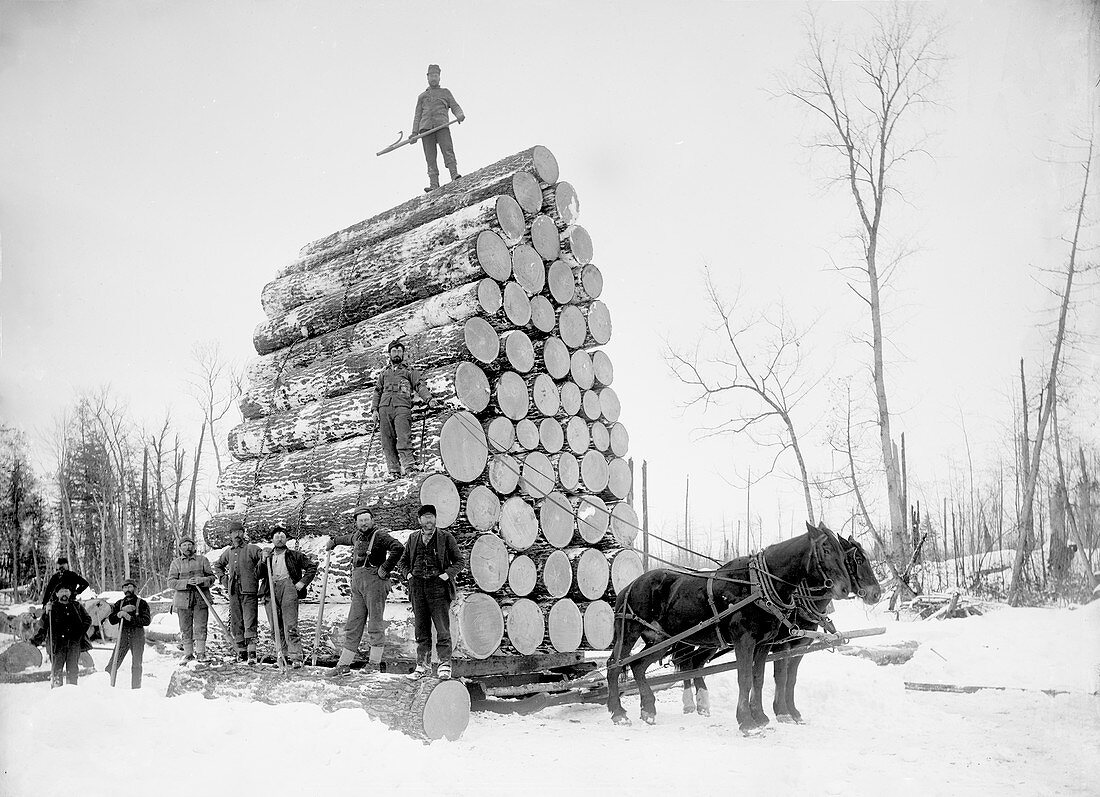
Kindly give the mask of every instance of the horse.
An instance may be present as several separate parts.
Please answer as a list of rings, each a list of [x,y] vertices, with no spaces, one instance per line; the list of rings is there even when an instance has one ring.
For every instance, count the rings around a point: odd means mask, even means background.
[[[653,725],[656,720],[655,697],[645,678],[645,669],[666,654],[666,645],[647,655],[647,650],[708,620],[720,619],[692,632],[682,642],[709,652],[732,648],[736,651],[739,693],[737,717],[740,728],[747,736],[757,732],[769,721],[763,711],[761,695],[766,654],[784,627],[794,630],[795,594],[797,590],[824,599],[846,597],[853,589],[840,540],[831,532],[808,524],[806,534],[769,546],[754,556],[738,558],[709,573],[686,573],[661,568],[643,573],[616,597],[616,618],[611,656],[608,665],[608,709],[615,724],[630,724],[620,700],[619,679],[627,657],[640,692],[642,721]],[[637,656],[629,656],[639,637],[645,645]]]

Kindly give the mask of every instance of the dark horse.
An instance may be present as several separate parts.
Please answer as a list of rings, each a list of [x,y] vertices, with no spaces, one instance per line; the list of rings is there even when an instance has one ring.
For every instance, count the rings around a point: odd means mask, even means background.
[[[741,730],[750,734],[769,722],[763,711],[761,693],[766,655],[784,630],[795,628],[792,618],[797,607],[794,598],[796,591],[825,600],[846,597],[853,589],[841,543],[831,531],[808,525],[806,534],[765,548],[761,553],[731,561],[714,571],[695,574],[662,569],[645,572],[617,596],[615,630],[608,670],[608,708],[616,725],[629,723],[619,697],[620,662],[627,658],[639,638],[646,644],[641,653],[630,665],[641,696],[641,718],[651,725],[656,719],[655,697],[644,676],[648,666],[669,653],[667,646],[646,655],[646,650],[713,617],[750,597],[750,601],[720,621],[691,634],[682,642],[710,653],[726,649],[736,650],[739,693],[737,716]]]

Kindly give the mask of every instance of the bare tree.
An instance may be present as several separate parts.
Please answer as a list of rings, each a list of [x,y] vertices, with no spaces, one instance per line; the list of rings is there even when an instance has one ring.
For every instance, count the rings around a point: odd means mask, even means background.
[[[708,330],[717,340],[722,352],[703,362],[698,348],[690,354],[669,350],[667,357],[674,374],[694,392],[687,406],[700,406],[705,412],[729,396],[735,399],[735,410],[730,418],[706,429],[706,436],[744,434],[758,444],[778,448],[772,463],[772,470],[785,451],[793,452],[798,467],[809,521],[815,523],[809,476],[792,415],[797,406],[812,392],[821,378],[809,375],[801,343],[807,330],[798,330],[781,306],[770,313],[749,314],[739,311],[737,299],[728,304],[720,295],[707,268],[705,272],[705,285],[709,304],[719,323]]]
[[[222,359],[220,349],[217,343],[208,342],[195,345],[192,353],[194,364],[189,380],[192,395],[202,410],[204,415],[203,434],[208,433],[219,478],[223,469],[221,448],[218,441],[218,424],[231,412],[242,392],[243,371]],[[199,451],[202,446],[200,433]]]
[[[839,37],[826,36],[811,13],[807,27],[809,49],[796,77],[783,80],[781,93],[804,105],[821,125],[821,135],[811,144],[839,162],[839,172],[833,176],[850,190],[859,221],[856,232],[861,263],[840,269],[857,273],[848,286],[867,306],[871,324],[872,372],[893,544],[900,550],[907,535],[902,479],[892,434],[885,373],[883,317],[883,291],[905,253],[887,254],[884,233],[888,198],[899,199],[898,172],[915,154],[926,153],[923,133],[915,123],[919,110],[933,103],[944,59],[938,49],[943,30],[937,21],[924,19],[916,5],[898,3],[872,21],[872,29],[863,40],[842,44]]]

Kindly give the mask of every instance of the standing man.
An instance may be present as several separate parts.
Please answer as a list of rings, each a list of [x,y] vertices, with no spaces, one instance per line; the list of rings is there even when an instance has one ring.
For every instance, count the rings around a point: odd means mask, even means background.
[[[78,681],[79,660],[81,652],[92,648],[86,637],[92,622],[91,617],[81,604],[75,600],[72,589],[62,584],[56,590],[53,600],[46,604],[44,616],[38,631],[31,641],[36,646],[48,641],[51,649],[51,688],[62,686],[62,670],[68,684],[76,685]]]
[[[112,624],[120,624],[119,632],[120,638],[116,646],[117,662],[113,655],[107,669],[113,673],[126,657],[128,650],[131,655],[132,661],[131,677],[132,689],[141,689],[142,669],[145,640],[145,629],[151,622],[151,612],[148,603],[136,595],[136,583],[128,578],[121,586],[125,596],[114,604],[107,620]]]
[[[258,569],[264,554],[259,546],[246,542],[244,524],[239,520],[231,520],[229,527],[231,545],[221,554],[214,567],[219,580],[229,597],[230,609],[230,628],[238,653],[238,660],[254,664],[256,660],[256,642],[258,623],[258,611],[257,596],[259,584]]]
[[[388,347],[389,365],[380,371],[376,381],[372,409],[374,420],[380,431],[381,442],[391,480],[403,475],[417,472],[418,465],[413,455],[411,440],[411,414],[413,394],[419,395],[432,410],[440,406],[422,382],[420,372],[405,364],[405,349],[400,340],[394,340]]]
[[[397,567],[409,583],[409,593],[413,611],[418,664],[408,677],[415,680],[430,672],[432,629],[434,625],[436,637],[436,652],[440,662],[437,673],[438,677],[446,679],[451,677],[450,606],[456,595],[454,577],[463,570],[463,559],[455,537],[448,531],[436,528],[436,511],[434,505],[424,504],[417,512],[422,531],[411,535]]]
[[[428,88],[418,96],[410,137],[418,136],[423,131],[428,131],[445,124],[449,121],[449,114],[452,110],[458,122],[463,123],[465,116],[450,90],[440,87],[440,66],[431,63],[427,69]],[[459,178],[450,127],[443,127],[421,138],[428,170],[429,184],[424,190],[428,192],[439,188],[439,174],[436,151],[437,147],[442,151],[444,163],[449,170],[452,181]]]
[[[405,547],[386,529],[375,527],[373,516],[368,506],[362,505],[350,510],[355,516],[356,532],[331,538],[326,546],[330,551],[338,545],[353,545],[353,560],[351,605],[345,628],[343,646],[338,663],[330,677],[339,677],[349,674],[363,635],[365,623],[369,643],[368,670],[380,667],[384,650],[384,627],[383,616],[386,597],[389,590],[389,577]]]
[[[69,563],[67,557],[61,556],[56,559],[56,570],[47,583],[43,593],[42,604],[44,608],[53,598],[56,591],[62,586],[68,587],[73,600],[89,586],[89,582],[76,572],[69,569]]]
[[[170,564],[168,576],[168,587],[175,590],[173,608],[178,618],[180,630],[180,638],[184,648],[184,662],[205,659],[210,594],[209,589],[215,582],[215,577],[207,556],[196,555],[194,539],[183,537],[178,544],[179,555]]]
[[[302,668],[304,656],[298,628],[298,616],[299,600],[305,597],[307,588],[317,573],[317,564],[305,553],[287,548],[286,524],[281,521],[276,521],[272,540],[275,547],[259,566],[260,598],[265,602],[273,637],[278,633],[282,649],[288,657],[294,669]],[[272,589],[268,582],[269,577],[274,585],[275,606],[274,612],[268,597]]]

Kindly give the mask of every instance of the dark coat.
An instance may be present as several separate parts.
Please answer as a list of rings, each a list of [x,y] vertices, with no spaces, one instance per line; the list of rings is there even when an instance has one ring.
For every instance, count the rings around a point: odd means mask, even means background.
[[[297,550],[286,548],[285,562],[289,577],[293,583],[303,582],[303,587],[297,591],[297,597],[301,599],[305,597],[309,585],[317,574],[318,566],[309,555]],[[260,582],[259,595],[266,596],[270,590],[268,583],[268,565],[271,559],[272,551],[261,562],[258,568],[258,578]]]
[[[423,383],[420,372],[404,364],[396,365],[391,364],[381,370],[377,376],[371,411],[376,411],[383,407],[397,407],[412,408],[412,394],[418,395],[426,402],[431,399],[431,393]]]
[[[107,619],[112,624],[118,624],[122,622],[123,629],[128,629],[136,627],[148,627],[151,623],[151,611],[148,603],[136,595],[132,597],[125,597],[114,603],[110,614]],[[131,614],[131,620],[123,621],[119,614],[120,609],[126,605],[136,605],[136,612]]]
[[[66,587],[70,589],[74,600],[83,591],[89,586],[89,582],[73,570],[66,570],[61,572],[55,572],[50,578],[44,590],[42,602],[43,607],[52,599],[59,588]]]
[[[73,644],[79,644],[82,650],[89,650],[93,648],[87,638],[87,632],[92,624],[91,616],[78,601],[70,600],[66,605],[58,601],[54,601],[49,612],[43,616],[37,633],[31,641],[36,647],[47,641],[51,643],[51,653],[60,654]]]
[[[430,86],[418,96],[412,126],[412,134],[431,129],[447,123],[449,119],[449,111],[453,111],[456,118],[465,116],[450,90],[442,87],[434,88]]]
[[[383,567],[387,574],[393,571],[404,550],[404,546],[385,528],[378,527],[364,532],[359,530],[332,538],[335,545],[353,545],[353,568],[362,566]]]
[[[214,569],[226,592],[230,594],[257,594],[259,585],[258,570],[264,552],[257,546],[251,543],[245,543],[239,548],[228,547],[221,555],[215,564]]]
[[[447,573],[448,577],[447,581],[449,598],[453,601],[456,596],[455,578],[464,568],[464,560],[456,539],[452,533],[443,529],[435,529],[435,550],[436,560],[441,572]],[[407,579],[412,571],[415,560],[416,550],[420,543],[421,534],[418,530],[411,535],[397,564],[398,571]]]

